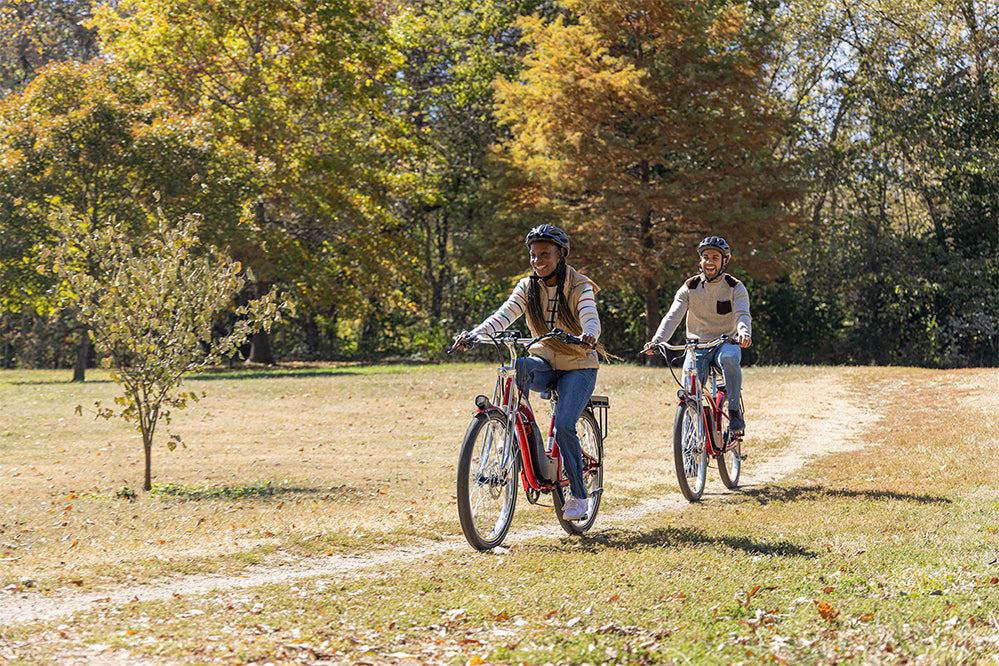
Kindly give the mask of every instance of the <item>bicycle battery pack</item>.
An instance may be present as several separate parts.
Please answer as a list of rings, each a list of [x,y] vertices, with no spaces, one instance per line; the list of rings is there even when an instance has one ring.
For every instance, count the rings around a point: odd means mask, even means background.
[[[529,436],[531,447],[533,470],[536,478],[550,482],[555,482],[557,473],[557,461],[546,454],[545,447],[545,442],[539,427],[536,423],[532,423]]]

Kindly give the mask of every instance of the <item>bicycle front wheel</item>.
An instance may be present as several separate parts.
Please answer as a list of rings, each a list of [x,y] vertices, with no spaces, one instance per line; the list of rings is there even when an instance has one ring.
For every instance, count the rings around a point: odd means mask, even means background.
[[[509,431],[506,416],[496,411],[486,414],[477,414],[467,429],[459,454],[457,474],[457,500],[459,519],[464,536],[471,546],[479,550],[488,550],[502,544],[512,522],[517,496],[520,458],[514,433]]]
[[[699,422],[699,415],[696,403],[689,401],[685,401],[678,405],[675,416],[673,433],[674,447],[674,461],[678,483],[683,496],[690,502],[699,501],[705,487],[707,467],[707,452]]]
[[[575,522],[563,519],[563,508],[571,493],[567,483],[552,491],[556,515],[561,526],[570,535],[582,534],[590,529],[594,523],[599,509],[603,483],[603,455],[602,434],[594,416],[590,410],[586,408],[577,422],[576,429],[582,453],[583,481],[587,496],[587,513],[584,519]],[[565,479],[565,472],[563,467],[562,479]]]

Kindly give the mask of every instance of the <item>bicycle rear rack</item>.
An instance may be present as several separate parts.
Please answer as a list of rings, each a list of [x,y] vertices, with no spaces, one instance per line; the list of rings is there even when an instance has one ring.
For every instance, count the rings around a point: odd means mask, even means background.
[[[608,396],[600,396],[592,395],[589,401],[589,406],[593,413],[598,423],[601,433],[602,439],[606,439],[608,435],[608,422],[609,400]]]

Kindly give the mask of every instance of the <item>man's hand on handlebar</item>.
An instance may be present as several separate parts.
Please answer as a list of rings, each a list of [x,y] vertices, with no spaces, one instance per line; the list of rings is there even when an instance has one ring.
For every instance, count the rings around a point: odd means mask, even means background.
[[[463,331],[455,336],[452,346],[449,352],[454,350],[467,351],[471,349],[473,345],[473,339],[468,331]]]
[[[648,341],[645,345],[641,352],[642,354],[647,355],[652,355],[656,353],[656,349],[657,345],[651,341]]]

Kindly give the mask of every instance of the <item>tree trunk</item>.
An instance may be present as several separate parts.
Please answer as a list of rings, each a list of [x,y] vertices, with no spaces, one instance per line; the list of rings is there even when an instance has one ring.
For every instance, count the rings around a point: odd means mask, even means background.
[[[85,373],[88,361],[91,344],[88,328],[83,328],[77,350],[73,368],[73,382],[85,382]]]
[[[147,492],[151,490],[151,455],[152,441],[144,442],[145,456],[145,466],[144,475],[143,490]]]
[[[264,330],[260,330],[253,335],[251,339],[251,347],[249,355],[248,362],[274,366],[275,362],[268,332]]]
[[[262,328],[251,337],[251,347],[249,355],[248,362],[266,365],[274,365],[275,361],[270,339],[270,334]],[[267,293],[270,287],[268,283],[257,282],[254,288],[255,296],[260,297]]]
[[[643,286],[645,308],[646,326],[646,341],[652,340],[658,328],[660,320],[660,311],[658,301],[658,285],[654,278],[649,277],[645,279]],[[662,357],[657,351],[656,353],[645,357],[647,366],[658,366],[662,365]]]

